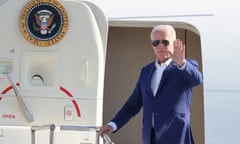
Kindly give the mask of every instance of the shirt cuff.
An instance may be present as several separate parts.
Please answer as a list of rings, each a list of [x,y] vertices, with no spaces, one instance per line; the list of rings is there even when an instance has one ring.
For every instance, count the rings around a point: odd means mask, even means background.
[[[185,63],[181,66],[178,65],[177,68],[181,70],[185,69],[187,61],[185,61]]]
[[[115,122],[109,122],[106,124],[110,126],[114,129],[112,130],[115,131],[117,130],[117,126]]]

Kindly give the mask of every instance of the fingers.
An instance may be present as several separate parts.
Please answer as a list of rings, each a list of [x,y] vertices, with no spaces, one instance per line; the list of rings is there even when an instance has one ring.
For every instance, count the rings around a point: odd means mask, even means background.
[[[177,39],[174,41],[174,50],[181,51],[185,51],[185,44],[181,41],[183,40]]]
[[[113,128],[112,127],[108,125],[105,125],[101,127],[99,131],[99,135],[102,137],[103,137],[103,133],[104,134],[110,135],[113,131]]]
[[[174,51],[172,56],[171,56],[174,61],[179,65],[182,65],[185,61],[185,44],[181,41],[183,40],[177,39],[174,41]]]

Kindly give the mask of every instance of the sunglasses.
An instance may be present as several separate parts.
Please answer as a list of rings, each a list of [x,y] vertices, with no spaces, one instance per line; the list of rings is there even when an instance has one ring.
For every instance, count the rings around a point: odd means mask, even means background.
[[[153,42],[152,40],[152,45],[155,47],[159,45],[160,43],[164,45],[164,46],[168,46],[169,44],[169,40],[154,40]]]

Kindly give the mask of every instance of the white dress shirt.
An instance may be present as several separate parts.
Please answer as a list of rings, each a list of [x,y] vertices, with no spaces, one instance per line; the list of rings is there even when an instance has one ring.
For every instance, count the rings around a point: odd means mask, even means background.
[[[153,74],[151,81],[151,87],[154,97],[156,94],[158,89],[162,76],[163,73],[167,66],[171,63],[172,59],[169,59],[163,63],[159,63],[159,60],[156,60],[155,63],[155,67],[156,69]]]

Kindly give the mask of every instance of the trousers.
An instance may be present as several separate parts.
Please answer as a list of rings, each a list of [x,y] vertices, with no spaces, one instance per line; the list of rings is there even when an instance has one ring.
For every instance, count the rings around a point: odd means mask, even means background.
[[[151,130],[151,144],[156,144],[156,140],[155,131],[153,127]]]

